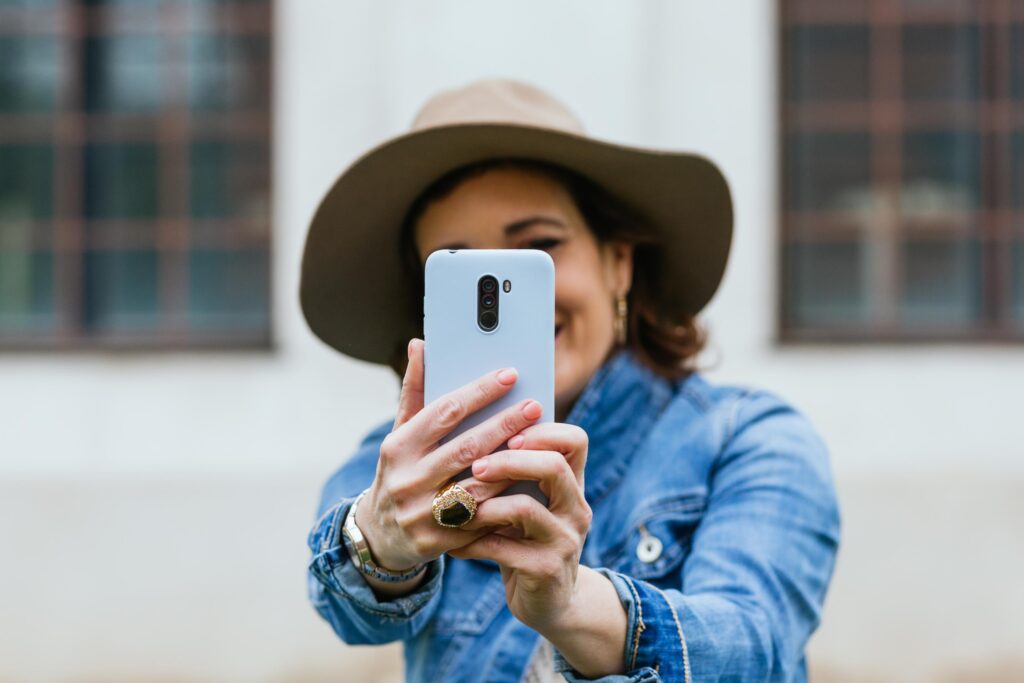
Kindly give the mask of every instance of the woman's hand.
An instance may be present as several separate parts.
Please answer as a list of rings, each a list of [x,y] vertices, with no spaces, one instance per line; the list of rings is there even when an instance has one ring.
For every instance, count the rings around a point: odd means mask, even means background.
[[[479,458],[489,454],[540,417],[542,410],[536,401],[526,400],[509,407],[443,445],[437,444],[466,417],[508,393],[517,379],[515,370],[507,369],[491,372],[423,406],[423,341],[413,338],[408,347],[409,362],[403,381],[399,408],[392,431],[382,441],[375,479],[357,509],[357,523],[363,532],[375,561],[383,567],[398,571],[434,559],[444,552],[470,543],[487,531],[446,528],[437,524],[432,515],[432,500],[440,487]],[[511,482],[501,481],[486,482],[470,477],[459,482],[479,503],[489,499],[509,486]]]
[[[561,423],[540,423],[527,428],[509,441],[509,448],[476,460],[472,466],[474,477],[482,482],[511,484],[517,480],[535,480],[549,500],[548,508],[528,495],[520,494],[492,498],[479,505],[475,516],[465,529],[494,531],[448,554],[460,558],[490,559],[500,564],[508,606],[515,617],[540,633],[556,630],[578,611],[576,602],[578,591],[579,560],[592,517],[584,492],[584,471],[588,446],[587,434],[578,426]]]

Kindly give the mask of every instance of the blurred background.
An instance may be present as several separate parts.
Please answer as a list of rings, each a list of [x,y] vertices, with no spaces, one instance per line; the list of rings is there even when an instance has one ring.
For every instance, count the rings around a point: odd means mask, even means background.
[[[296,296],[304,231],[319,199],[340,171],[370,146],[407,128],[417,108],[435,91],[491,75],[530,80],[565,100],[597,137],[627,144],[697,151],[720,163],[735,195],[735,246],[722,288],[704,315],[712,343],[700,362],[710,381],[769,387],[805,411],[829,442],[844,514],[843,544],[824,618],[808,649],[814,681],[825,682],[1024,681],[1024,446],[1021,442],[1024,317],[1024,0],[952,0],[496,1],[174,0],[0,0],[0,682],[303,682],[400,680],[401,648],[348,647],[306,602],[307,538],[321,485],[371,426],[393,414],[399,386],[391,371],[345,358],[319,343],[305,327]]]

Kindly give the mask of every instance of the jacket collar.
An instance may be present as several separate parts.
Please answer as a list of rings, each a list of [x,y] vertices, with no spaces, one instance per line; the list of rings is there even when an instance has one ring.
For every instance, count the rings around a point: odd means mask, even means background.
[[[565,421],[583,428],[589,436],[588,456],[585,471],[585,495],[591,506],[607,494],[622,478],[636,449],[674,393],[678,385],[656,373],[642,364],[628,348],[617,348],[595,372],[575,402]]]

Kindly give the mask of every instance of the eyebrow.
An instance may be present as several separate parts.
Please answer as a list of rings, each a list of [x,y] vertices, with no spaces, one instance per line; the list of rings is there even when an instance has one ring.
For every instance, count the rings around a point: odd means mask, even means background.
[[[561,228],[567,230],[567,225],[562,221],[554,217],[542,215],[534,215],[510,223],[505,226],[504,231],[506,237],[511,237],[536,224],[542,224],[556,226]],[[456,249],[467,248],[465,243],[459,242],[439,246],[437,249]]]
[[[512,236],[535,224],[543,224],[554,225],[566,229],[567,227],[563,221],[553,217],[541,215],[534,215],[511,223],[505,226],[504,231],[506,236]]]

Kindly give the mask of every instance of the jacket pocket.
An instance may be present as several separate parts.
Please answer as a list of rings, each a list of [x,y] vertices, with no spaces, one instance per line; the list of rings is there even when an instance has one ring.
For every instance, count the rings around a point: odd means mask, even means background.
[[[604,566],[632,577],[645,580],[662,577],[678,568],[689,552],[693,535],[706,510],[706,492],[701,489],[653,499],[645,502],[634,511],[622,535],[615,540],[604,555]]]

